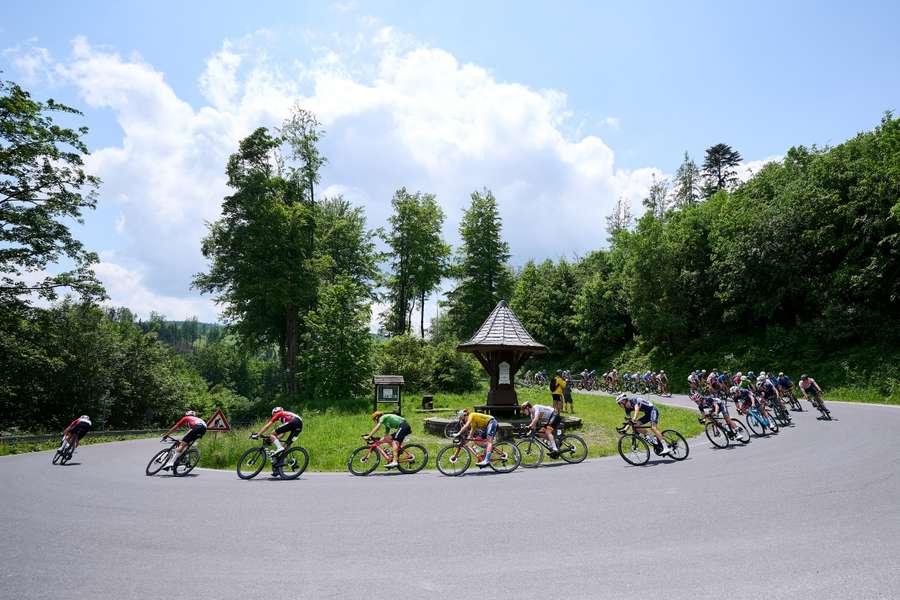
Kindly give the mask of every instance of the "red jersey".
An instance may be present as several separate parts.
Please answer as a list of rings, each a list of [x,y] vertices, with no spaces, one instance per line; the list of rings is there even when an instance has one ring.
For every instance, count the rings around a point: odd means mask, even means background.
[[[82,419],[80,417],[75,419],[68,425],[66,429],[72,428],[72,427],[81,422],[88,423],[86,424],[91,425],[91,421]]]
[[[206,423],[201,419],[195,416],[183,416],[172,429],[176,429],[186,425],[191,428],[197,425],[201,425],[206,426]]]
[[[287,423],[295,419],[300,419],[299,415],[297,415],[289,411],[281,410],[283,411],[276,412],[272,417],[269,423],[270,424],[274,423],[275,421],[279,420],[283,423]]]

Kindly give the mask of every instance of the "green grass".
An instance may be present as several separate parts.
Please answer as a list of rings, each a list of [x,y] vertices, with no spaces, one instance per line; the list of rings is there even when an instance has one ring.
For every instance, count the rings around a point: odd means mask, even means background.
[[[49,450],[54,450],[59,447],[62,435],[50,441],[38,442],[0,443],[0,456],[14,455],[19,454]],[[104,437],[91,436],[90,433],[80,441],[79,446],[90,445],[120,441],[160,437],[159,433],[139,435],[127,435]]]
[[[304,446],[310,453],[309,471],[346,471],[346,463],[351,451],[362,444],[360,436],[371,429],[372,425],[368,411],[351,413],[329,410],[303,412],[304,429],[295,443]],[[606,456],[615,453],[618,436],[614,429],[622,423],[624,414],[611,397],[575,394],[575,414],[583,419],[584,427],[576,432],[587,440],[590,457]],[[259,429],[261,422],[253,428],[240,429],[224,434],[207,434],[199,444],[202,454],[201,467],[233,469],[242,452],[260,442],[248,439],[250,433]],[[410,397],[405,406],[405,415],[414,431],[409,440],[425,446],[429,452],[429,468],[434,468],[433,460],[439,448],[447,443],[446,439],[425,433],[424,420],[431,416],[445,416],[453,413],[414,413],[418,401]],[[700,433],[702,429],[697,420],[695,411],[660,405],[662,428],[676,429],[688,438]],[[462,408],[484,403],[485,391],[479,391],[468,394],[436,394],[434,400],[435,408]],[[529,400],[534,403],[551,404],[549,392],[536,389],[519,389],[519,401]]]

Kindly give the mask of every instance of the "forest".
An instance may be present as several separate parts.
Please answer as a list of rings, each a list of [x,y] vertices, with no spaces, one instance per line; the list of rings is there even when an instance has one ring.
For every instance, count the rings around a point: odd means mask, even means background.
[[[385,227],[371,227],[362,208],[318,193],[321,169],[328,159],[318,149],[325,132],[313,113],[297,108],[279,128],[259,127],[238,144],[225,167],[231,191],[201,245],[209,269],[196,275],[192,286],[215,299],[222,309],[222,325],[166,320],[187,315],[137,317],[126,307],[111,307],[91,267],[99,258],[72,235],[69,224],[96,207],[102,182],[85,170],[87,128],[60,125],[82,117],[78,110],[52,101],[40,102],[14,82],[0,82],[0,429],[53,429],[81,413],[90,413],[101,428],[145,427],[168,423],[187,407],[204,412],[221,405],[236,419],[253,419],[276,404],[348,411],[366,401],[375,371],[404,374],[410,391],[471,391],[479,386],[480,369],[470,357],[455,351],[501,299],[506,299],[533,336],[551,349],[535,366],[555,368],[665,368],[677,391],[690,368],[747,368],[810,372],[826,387],[865,389],[884,401],[900,402],[900,119],[887,112],[872,129],[833,147],[795,146],[742,182],[738,176],[741,154],[723,142],[709,147],[700,166],[687,155],[672,180],[656,179],[643,202],[644,213],[635,219],[625,200],[618,201],[604,228],[598,223],[598,249],[588,254],[512,265],[497,200],[489,189],[474,190],[460,224],[458,248],[444,240],[444,212],[434,194],[399,187],[391,200],[393,213]],[[446,285],[439,318],[426,324],[421,308]],[[376,334],[370,330],[375,302],[387,304]]]

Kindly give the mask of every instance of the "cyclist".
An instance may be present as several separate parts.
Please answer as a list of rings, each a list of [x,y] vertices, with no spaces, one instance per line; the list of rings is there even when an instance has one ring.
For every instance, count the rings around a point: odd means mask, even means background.
[[[273,461],[282,455],[286,445],[288,447],[302,430],[303,424],[301,417],[293,412],[287,411],[280,406],[272,408],[272,414],[271,418],[255,435],[255,437],[261,437],[269,427],[277,421],[282,423],[268,436],[269,442],[275,445],[276,451],[273,455]],[[277,436],[285,433],[290,432],[283,445]]]
[[[169,436],[170,434],[184,426],[188,427],[189,431],[183,436],[174,453],[171,457],[171,464],[162,468],[165,470],[171,470],[190,443],[203,437],[207,430],[207,426],[205,422],[197,416],[193,410],[188,410],[183,417],[164,434],[163,439]]]
[[[652,401],[636,396],[630,398],[626,393],[622,393],[617,396],[617,402],[625,411],[627,417],[631,410],[630,420],[644,427],[649,426],[662,448],[660,455],[668,455],[672,450],[663,437],[658,427],[659,417],[658,409],[654,405]],[[639,412],[643,415],[638,419]]]
[[[781,396],[777,388],[767,377],[765,372],[761,372],[757,379],[757,383],[758,395],[761,397],[765,404],[779,405],[785,411]]]
[[[791,379],[782,372],[779,372],[777,380],[777,384],[779,388],[783,394],[790,394],[793,390],[793,385]]]
[[[375,424],[373,428],[364,438],[371,438],[381,426],[384,426],[386,435],[390,436],[393,453],[393,459],[384,467],[389,468],[397,467],[400,449],[404,440],[411,432],[411,427],[407,421],[399,415],[391,413],[385,413],[382,411],[376,411],[372,413],[371,417]],[[391,427],[396,427],[395,433],[391,434]]]
[[[484,458],[475,465],[481,468],[489,465],[492,451],[494,438],[497,432],[498,427],[498,423],[496,419],[490,415],[476,412],[471,412],[467,409],[464,409],[457,414],[460,422],[464,423],[455,437],[460,438],[468,432],[470,432],[469,439],[476,437],[476,432],[483,432],[483,436],[487,443]]]
[[[689,374],[688,379],[689,387],[691,393],[697,392],[700,383],[699,376],[699,371],[695,370]]]
[[[707,393],[713,395],[715,394],[718,388],[718,374],[715,370],[710,371],[705,380]]]
[[[554,433],[556,429],[560,426],[562,419],[559,413],[550,407],[538,404],[533,406],[530,401],[526,401],[520,406],[531,419],[528,427],[531,430],[536,430],[540,422],[540,434],[547,440],[551,447],[550,458],[557,458],[559,453]]]
[[[799,385],[800,389],[803,394],[805,399],[809,400],[811,403],[816,404],[816,401],[821,401],[822,390],[815,380],[804,373],[799,380]]]
[[[80,441],[87,433],[91,429],[92,425],[90,418],[86,415],[82,415],[70,423],[63,432],[63,441],[71,446],[73,451],[77,446]],[[59,449],[62,450],[62,444]]]
[[[659,391],[662,394],[668,394],[668,379],[666,374],[664,370],[661,370],[657,375],[656,379],[658,383]]]
[[[727,407],[727,402],[724,397],[702,396],[699,394],[692,394],[691,399],[698,405],[698,409],[704,417],[700,419],[701,423],[705,421],[706,411],[709,411],[709,416],[714,417],[721,414],[729,429],[729,436],[733,438],[736,434],[736,427],[730,416]]]
[[[731,386],[730,392],[735,403],[736,408],[740,414],[747,414],[748,410],[755,404],[755,398],[751,390],[745,387]],[[746,378],[746,376],[741,377]]]

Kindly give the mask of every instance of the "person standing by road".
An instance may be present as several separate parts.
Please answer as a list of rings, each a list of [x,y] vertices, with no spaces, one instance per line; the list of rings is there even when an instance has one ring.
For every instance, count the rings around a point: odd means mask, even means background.
[[[572,394],[573,382],[570,374],[567,371],[564,378],[565,382],[563,389],[563,393],[564,403],[570,413],[574,414],[574,410]]]
[[[563,391],[565,387],[565,380],[563,379],[561,370],[557,370],[556,374],[551,381],[550,386],[553,402],[554,411],[555,410],[560,413],[563,411]]]

